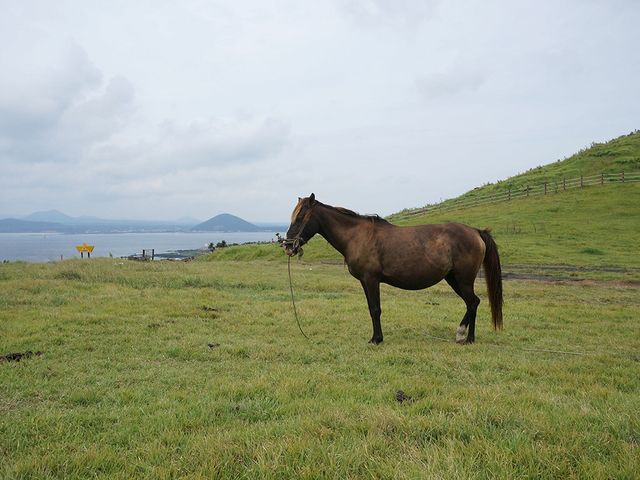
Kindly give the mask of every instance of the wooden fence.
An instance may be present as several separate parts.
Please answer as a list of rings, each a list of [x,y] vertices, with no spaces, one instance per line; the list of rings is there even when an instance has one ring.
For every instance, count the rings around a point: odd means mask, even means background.
[[[409,217],[434,212],[443,212],[467,208],[534,196],[545,195],[588,186],[618,183],[629,183],[640,182],[640,172],[622,173],[604,173],[588,176],[584,176],[568,179],[564,178],[554,181],[549,181],[533,186],[528,185],[521,188],[509,188],[505,191],[497,193],[470,198],[464,198],[452,200],[399,213],[404,217]]]

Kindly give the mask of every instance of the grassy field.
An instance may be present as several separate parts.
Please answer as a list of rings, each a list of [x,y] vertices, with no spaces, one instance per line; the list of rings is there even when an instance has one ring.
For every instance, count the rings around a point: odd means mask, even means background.
[[[487,301],[480,304],[476,345],[459,347],[452,340],[463,311],[461,301],[443,284],[421,293],[382,288],[384,343],[376,347],[367,344],[371,327],[361,287],[341,265],[294,261],[293,273],[302,324],[312,341],[300,336],[291,312],[285,260],[141,263],[107,259],[40,264],[0,264],[0,353],[43,350],[44,355],[0,365],[0,478],[416,478],[637,478],[640,470],[640,354],[639,296],[637,287],[619,282],[506,282],[505,287],[505,331],[491,331]],[[400,389],[407,399],[400,403],[395,396]]]
[[[0,354],[40,350],[45,353],[17,362],[0,362],[0,479],[168,478],[310,478],[459,479],[482,478],[640,478],[640,323],[640,256],[636,253],[640,228],[640,184],[593,187],[433,215],[407,216],[401,212],[390,219],[399,225],[456,221],[493,229],[507,277],[551,278],[556,281],[505,280],[505,330],[492,332],[483,283],[476,290],[482,298],[474,346],[455,345],[455,331],[465,307],[445,283],[417,293],[382,287],[384,344],[370,346],[371,323],[360,284],[348,274],[340,256],[320,237],[312,240],[292,266],[300,317],[310,342],[299,334],[290,303],[286,259],[276,244],[229,247],[192,262],[134,262],[111,259],[73,260],[51,264],[0,263]],[[467,196],[556,176],[640,169],[640,132],[597,145],[568,159],[471,192]]]

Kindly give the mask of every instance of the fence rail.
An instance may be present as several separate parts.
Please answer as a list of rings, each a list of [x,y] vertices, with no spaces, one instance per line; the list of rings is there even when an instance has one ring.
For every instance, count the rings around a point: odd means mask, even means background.
[[[562,192],[567,190],[589,186],[619,183],[631,183],[640,182],[640,172],[629,173],[621,172],[619,173],[604,173],[587,176],[582,176],[568,179],[564,178],[532,186],[528,185],[524,187],[516,189],[509,188],[503,192],[471,198],[443,202],[439,204],[431,205],[400,213],[405,217],[420,215],[429,212],[444,212],[452,210],[471,208],[477,206],[508,201],[516,199]]]

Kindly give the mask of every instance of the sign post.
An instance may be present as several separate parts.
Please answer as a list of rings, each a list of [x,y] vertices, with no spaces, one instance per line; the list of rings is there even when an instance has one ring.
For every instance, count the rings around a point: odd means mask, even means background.
[[[94,247],[93,245],[88,245],[85,243],[81,244],[83,245],[78,245],[75,247],[77,251],[81,253],[81,258],[84,258],[84,252],[86,252],[89,259],[92,251],[93,251]]]

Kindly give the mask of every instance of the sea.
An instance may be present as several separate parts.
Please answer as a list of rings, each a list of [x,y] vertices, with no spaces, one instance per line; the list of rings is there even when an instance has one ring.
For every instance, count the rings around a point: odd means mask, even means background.
[[[84,243],[95,246],[91,257],[120,257],[143,253],[143,249],[154,249],[156,254],[204,248],[211,242],[215,244],[224,240],[227,244],[238,243],[276,241],[276,232],[263,232],[192,232],[142,233],[105,233],[83,234],[43,233],[0,233],[0,262],[5,261],[48,262],[81,257],[75,247]]]

